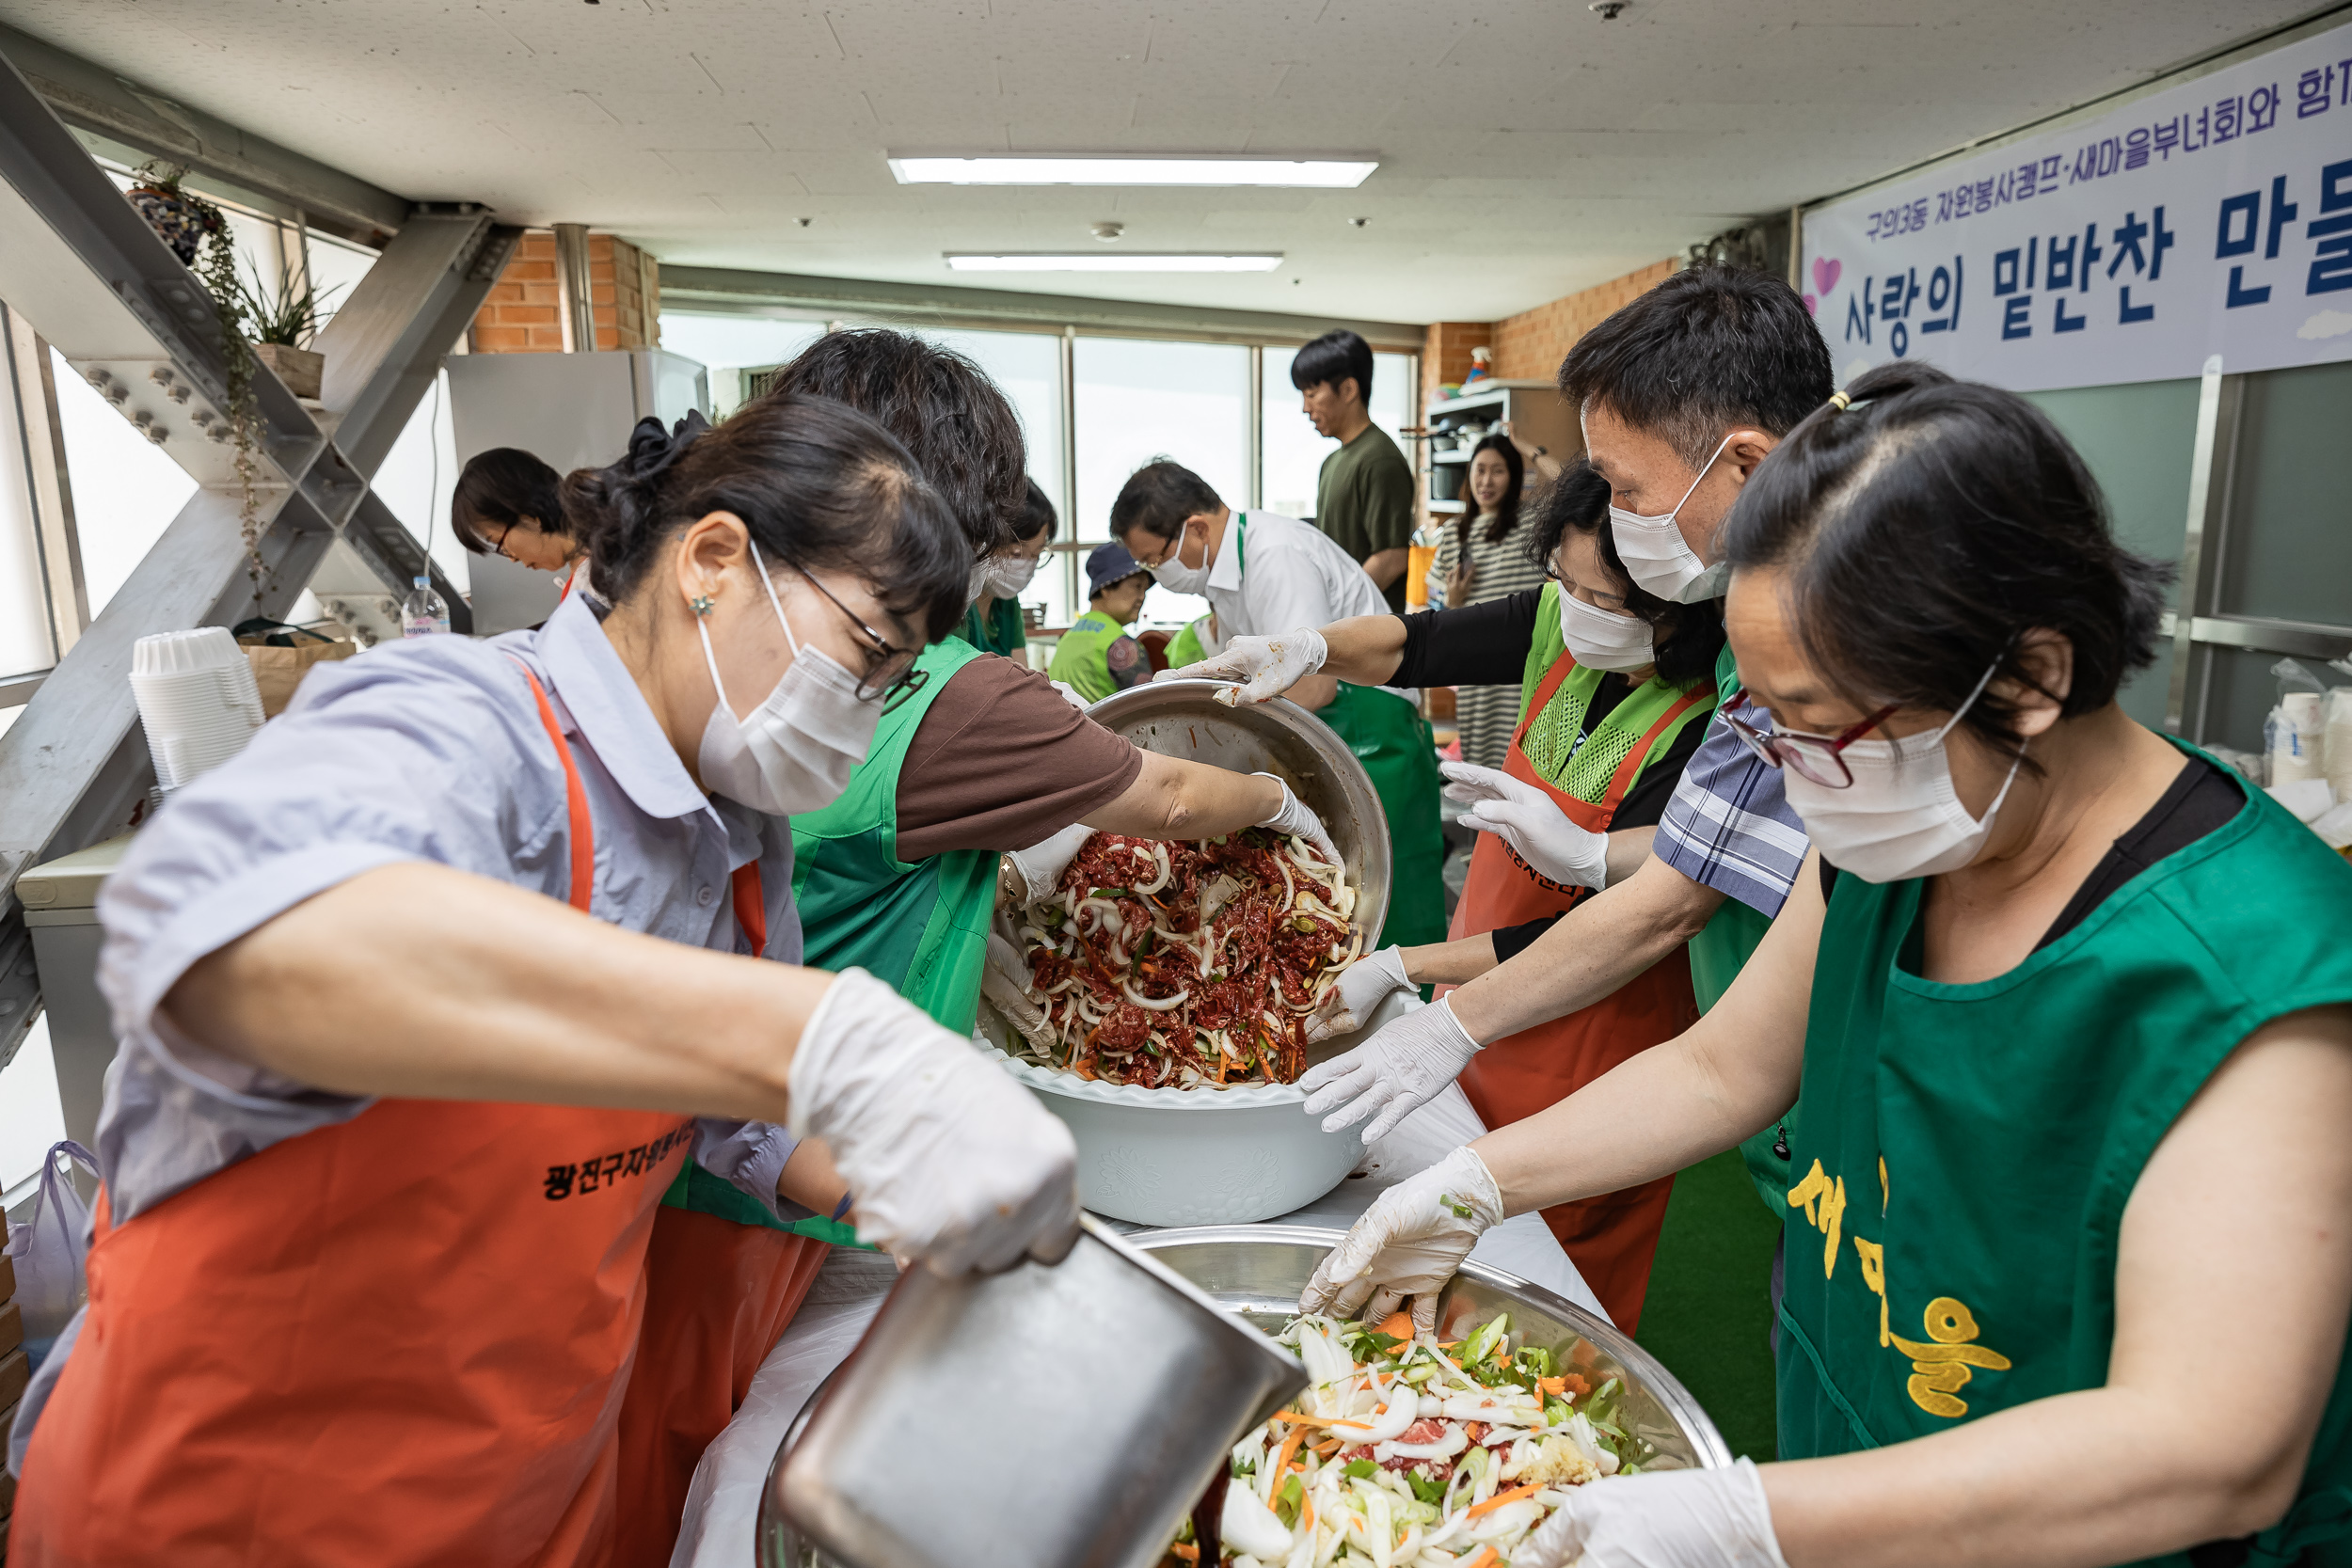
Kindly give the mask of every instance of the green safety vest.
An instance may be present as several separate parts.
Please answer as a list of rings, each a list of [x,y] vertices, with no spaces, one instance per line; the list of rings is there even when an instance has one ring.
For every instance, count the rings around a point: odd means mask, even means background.
[[[996,599],[990,614],[983,620],[977,602],[969,607],[956,635],[959,640],[981,652],[996,654],[1021,660],[1025,658],[1026,635],[1025,620],[1019,603],[1011,599]]]
[[[1786,1460],[1851,1451],[1945,1431],[1963,1419],[2105,1383],[2113,1336],[2117,1243],[2123,1212],[2149,1156],[2207,1079],[2251,1032],[2285,1013],[2352,1000],[2352,869],[2274,802],[2253,791],[2238,817],[2134,878],[2074,928],[1993,981],[1945,985],[1919,977],[1921,879],[1872,884],[1851,875],[1837,878],[1820,942],[1801,1078],[1805,1123],[1795,1130],[1777,1374],[1780,1454]],[[2248,1563],[2272,1568],[2352,1528],[2352,1356],[2339,1369],[2296,1506],[2281,1525],[2256,1536]],[[2188,1420],[2201,1400],[2230,1398],[2226,1360],[2185,1343],[2179,1412]],[[2352,1544],[2338,1540],[2302,1561],[2352,1562]],[[2187,1568],[2187,1555],[2154,1560]]]
[[[995,894],[996,851],[959,848],[910,863],[897,858],[896,791],[905,756],[923,717],[956,672],[981,653],[957,637],[924,649],[914,664],[930,677],[912,698],[882,719],[866,760],[856,766],[842,797],[820,810],[793,817],[794,892],[803,925],[804,963],[824,969],[865,968],[958,1035],[969,1035],[975,1025],[987,933]]]
[[[1201,641],[1199,629],[1207,618],[1202,616],[1188,624],[1172,638],[1166,647],[1165,656],[1171,670],[1202,661],[1209,657]]]
[[[1106,650],[1125,634],[1124,628],[1101,613],[1090,611],[1077,619],[1059,640],[1048,671],[1050,678],[1066,683],[1089,701],[1098,701],[1120,690],[1109,672]]]

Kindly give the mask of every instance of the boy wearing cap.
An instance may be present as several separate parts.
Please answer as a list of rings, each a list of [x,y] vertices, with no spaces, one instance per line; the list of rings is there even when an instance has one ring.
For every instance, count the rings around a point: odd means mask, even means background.
[[[1107,542],[1090,553],[1086,563],[1090,594],[1089,612],[1077,619],[1060,640],[1048,671],[1050,678],[1065,683],[1091,703],[1150,679],[1152,669],[1144,649],[1124,629],[1138,612],[1152,578],[1121,545]]]

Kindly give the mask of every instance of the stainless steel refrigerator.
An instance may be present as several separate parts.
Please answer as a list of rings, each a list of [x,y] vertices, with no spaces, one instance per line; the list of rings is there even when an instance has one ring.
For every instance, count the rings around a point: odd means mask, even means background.
[[[516,447],[534,452],[560,472],[611,462],[622,453],[635,422],[649,414],[672,424],[691,410],[709,411],[705,367],[688,357],[660,350],[573,353],[465,354],[446,359],[457,461],[494,448]],[[536,625],[551,613],[559,600],[559,583],[550,574],[531,570],[494,555],[470,558],[470,598],[476,636]]]

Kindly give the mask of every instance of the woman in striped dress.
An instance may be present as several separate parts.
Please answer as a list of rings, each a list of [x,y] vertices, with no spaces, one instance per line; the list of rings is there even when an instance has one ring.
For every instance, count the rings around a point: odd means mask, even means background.
[[[1441,539],[1429,578],[1432,608],[1458,609],[1542,587],[1544,566],[1530,555],[1518,530],[1525,470],[1521,456],[1509,436],[1498,434],[1484,438],[1473,451],[1465,485],[1466,508]],[[1455,693],[1461,760],[1480,767],[1500,768],[1518,722],[1522,693],[1519,686],[1460,686]]]

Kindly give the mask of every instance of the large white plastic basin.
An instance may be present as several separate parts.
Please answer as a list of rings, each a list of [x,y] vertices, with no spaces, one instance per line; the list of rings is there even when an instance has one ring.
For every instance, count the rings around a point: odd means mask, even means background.
[[[1080,1202],[1095,1212],[1147,1226],[1247,1224],[1288,1213],[1331,1192],[1362,1157],[1361,1124],[1327,1134],[1302,1108],[1307,1094],[1295,1085],[1257,1085],[1218,1089],[1152,1089],[1103,1083],[1008,1057],[1004,1065],[1070,1127],[1077,1145]],[[1391,999],[1374,1014],[1375,1029],[1420,1003],[1408,995]],[[1317,1044],[1310,1059],[1322,1059],[1354,1045],[1362,1033]],[[982,1033],[1001,1042],[1006,1025],[984,1006]]]

